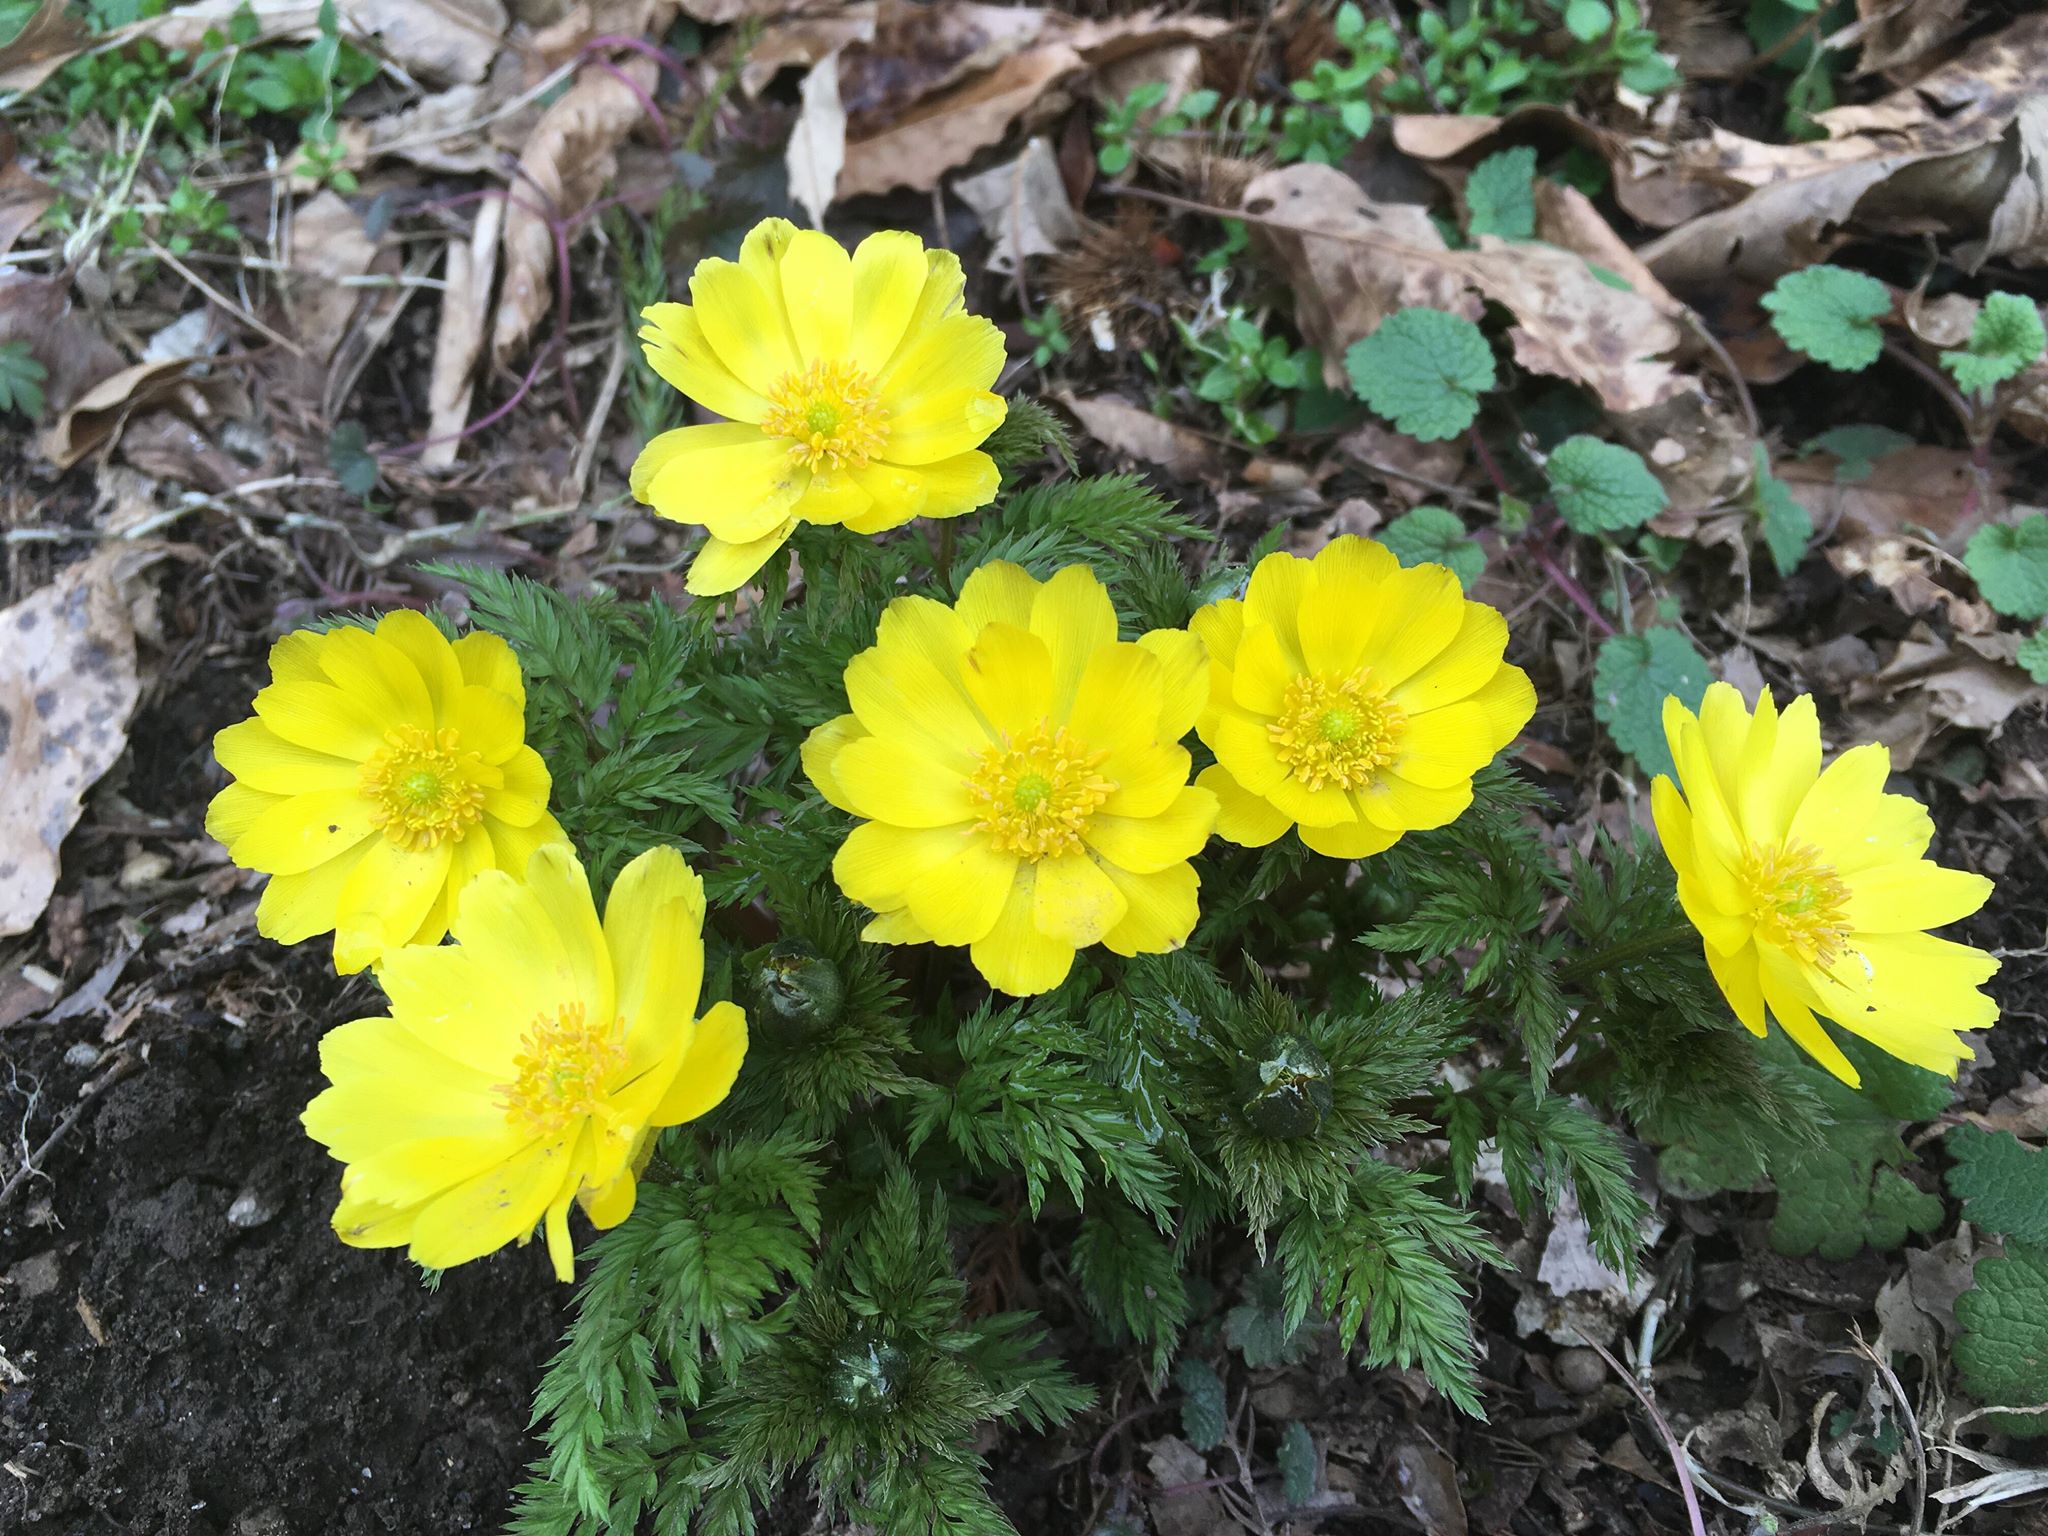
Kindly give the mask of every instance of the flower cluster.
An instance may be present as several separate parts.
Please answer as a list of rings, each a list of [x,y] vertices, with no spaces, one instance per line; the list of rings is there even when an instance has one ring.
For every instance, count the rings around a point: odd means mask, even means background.
[[[1438,564],[1404,567],[1383,545],[1346,535],[1308,557],[1275,553],[1187,625],[1125,637],[1108,588],[1085,563],[1039,574],[997,559],[971,569],[953,602],[899,595],[843,672],[845,711],[808,731],[801,765],[821,799],[854,819],[831,863],[839,892],[868,911],[867,942],[962,948],[990,988],[1023,997],[1060,987],[1085,949],[1153,956],[1186,946],[1201,920],[1199,857],[1211,838],[1259,849],[1294,831],[1312,855],[1367,859],[1466,813],[1477,776],[1531,721],[1536,695],[1506,654],[1508,624]],[[550,811],[551,773],[526,736],[524,680],[510,647],[484,632],[452,641],[419,613],[280,640],[252,717],[219,733],[215,756],[232,777],[206,818],[237,864],[270,877],[256,913],[261,933],[288,944],[331,932],[339,970],[375,969],[389,1012],[340,1025],[321,1044],[328,1086],[303,1119],[344,1168],[334,1226],[349,1244],[406,1247],[423,1266],[457,1265],[543,1231],[556,1275],[571,1277],[570,1205],[604,1228],[628,1215],[657,1131],[700,1117],[728,1098],[748,1049],[747,1019],[727,1001],[701,1011],[706,903],[701,881],[673,848],[650,848],[625,867],[600,917],[577,853]],[[632,469],[632,492],[662,515],[706,529],[688,590],[724,594],[754,576],[801,521],[867,534],[975,509],[994,498],[998,472],[981,445],[1004,417],[1001,333],[962,308],[959,262],[903,233],[876,234],[850,253],[825,236],[770,219],[748,235],[737,262],[702,262],[682,303],[647,310],[646,354],[661,377],[724,420],[656,436]],[[1653,818],[1712,973],[1741,1023],[1762,1036],[1768,1016],[1833,1073],[1857,1081],[1824,1018],[1910,1063],[1951,1075],[1998,1010],[1980,989],[1997,962],[1926,931],[1977,911],[1991,883],[1924,860],[1932,829],[1924,808],[1886,789],[1885,748],[1854,746],[1825,767],[1813,700],[1755,706],[1717,683],[1696,715],[1672,699],[1665,720],[1678,778],[1655,781]]]

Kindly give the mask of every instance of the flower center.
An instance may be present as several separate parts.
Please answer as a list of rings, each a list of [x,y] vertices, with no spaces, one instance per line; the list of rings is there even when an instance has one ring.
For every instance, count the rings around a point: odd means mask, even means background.
[[[888,412],[881,406],[874,378],[846,362],[819,362],[784,376],[770,391],[770,409],[761,422],[762,431],[772,437],[790,439],[792,458],[812,469],[862,468],[882,449],[887,437]]]
[[[1062,728],[1043,726],[987,750],[978,769],[965,782],[983,812],[975,830],[987,833],[995,849],[1034,861],[1076,850],[1091,816],[1117,787],[1097,772],[1108,751],[1088,751]]]
[[[601,1024],[587,1023],[581,1003],[570,1003],[551,1015],[541,1014],[527,1030],[513,1064],[514,1080],[498,1086],[499,1101],[510,1123],[537,1136],[554,1136],[567,1130],[580,1118],[602,1115],[608,1108],[608,1082],[624,1068],[627,1060],[622,1021],[614,1019]]]
[[[1810,963],[1830,965],[1846,943],[1849,931],[1842,909],[1849,890],[1815,848],[1802,844],[1778,845],[1751,844],[1744,853],[1740,874],[1759,938]]]
[[[417,851],[460,838],[482,817],[485,788],[478,782],[483,766],[478,753],[460,750],[457,733],[451,729],[433,733],[416,726],[400,726],[386,733],[386,745],[363,763],[358,789],[373,805],[371,820],[392,843]]]
[[[1367,669],[1344,677],[1321,675],[1296,677],[1287,686],[1279,719],[1267,728],[1277,756],[1294,777],[1312,791],[1332,785],[1348,790],[1368,785],[1377,771],[1392,761],[1406,716],[1371,685]]]

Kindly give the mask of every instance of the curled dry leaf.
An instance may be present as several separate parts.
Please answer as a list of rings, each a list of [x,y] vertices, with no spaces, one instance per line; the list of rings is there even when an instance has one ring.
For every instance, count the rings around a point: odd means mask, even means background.
[[[27,342],[31,355],[47,372],[43,384],[46,413],[59,413],[90,388],[122,368],[122,355],[71,305],[68,282],[61,278],[40,278],[17,274],[0,274],[0,344]]]
[[[357,170],[383,159],[400,159],[429,170],[465,175],[489,170],[501,164],[530,132],[542,109],[534,104],[499,116],[499,111],[519,89],[519,70],[500,67],[484,83],[462,83],[425,97],[403,110],[371,117],[345,120],[339,129],[344,165]]]
[[[842,197],[883,192],[901,186],[928,191],[944,173],[966,163],[978,152],[1001,141],[1021,117],[1044,104],[1054,86],[1084,68],[1082,55],[1060,42],[1009,55],[992,69],[964,85],[929,99],[900,117],[863,131],[857,140],[849,138],[838,190]]]
[[[161,551],[132,545],[114,545],[61,573],[56,580],[0,614],[0,759],[9,793],[0,799],[0,936],[24,933],[37,921],[55,887],[61,843],[80,816],[84,792],[112,766],[125,746],[127,722],[138,699],[134,607],[144,592],[138,577]]]
[[[1219,466],[1216,446],[1199,434],[1110,395],[1081,399],[1063,390],[1056,396],[1090,435],[1114,451],[1160,467],[1181,478],[1194,480]]]
[[[508,204],[506,199],[486,199],[481,205],[469,241],[450,241],[429,388],[429,439],[418,460],[424,470],[446,470],[456,462],[472,396],[474,372],[482,350],[502,228]]]
[[[409,75],[434,83],[473,82],[483,78],[500,49],[509,18],[500,0],[334,0],[341,37],[362,42],[402,66]],[[114,31],[99,41],[120,46],[145,37],[166,49],[198,51],[210,30],[225,35],[237,14],[246,10],[256,21],[259,42],[318,36],[321,0],[197,0]]]
[[[1882,456],[1861,479],[1837,483],[1835,457],[1824,453],[1778,465],[1775,471],[1822,531],[1832,528],[1846,537],[1887,537],[1918,528],[1940,542],[1958,547],[1997,499],[1998,480],[1986,487],[1995,494],[1978,496],[1979,512],[1966,522],[1962,517],[1976,473],[1968,452],[1936,446],[1914,445]]]
[[[492,356],[502,363],[524,343],[553,302],[552,280],[557,263],[555,239],[548,219],[567,220],[591,206],[616,171],[618,146],[644,119],[643,96],[650,96],[657,82],[654,62],[637,56],[616,66],[621,75],[587,68],[543,114],[521,154],[503,233],[504,277],[492,340]]]
[[[331,357],[344,338],[366,290],[342,281],[365,275],[377,261],[379,243],[370,236],[362,216],[332,190],[322,190],[294,211],[289,227],[285,305],[294,333],[305,346],[308,356],[321,364]]]
[[[1856,233],[1922,234],[1933,228],[1961,235],[1985,231],[2011,189],[2019,159],[2004,142],[2025,105],[2048,90],[2048,14],[2023,18],[1912,85],[1870,104],[1837,108],[1815,116],[1829,138],[1815,142],[1774,146],[1722,131],[1672,149],[1673,175],[1713,189],[1729,204],[1691,219],[1645,247],[1640,253],[1662,280],[1681,291],[1725,281],[1729,271],[1761,284],[1821,258]],[[1987,237],[1973,260],[2006,252]]]
[[[4,256],[26,230],[35,224],[55,200],[56,190],[29,172],[16,160],[16,138],[10,130],[0,127],[0,256]]]
[[[1034,136],[1017,159],[955,183],[952,190],[974,211],[992,247],[987,264],[991,271],[1007,274],[1015,270],[1021,257],[1057,254],[1080,240],[1083,230],[1068,195],[1057,157],[1047,139]]]
[[[1902,77],[1962,30],[1969,20],[1970,0],[1857,0],[1858,22],[1853,29],[1861,46],[1857,74],[1884,73],[1900,83],[1905,83]]]
[[[26,92],[34,90],[55,71],[90,44],[92,38],[89,29],[64,0],[42,0],[20,28],[4,45],[0,45],[0,92]]]
[[[806,75],[800,93],[800,109],[785,151],[790,197],[807,212],[814,227],[822,227],[825,211],[831,205],[846,156],[846,115],[840,95],[840,56],[834,53],[819,61]]]

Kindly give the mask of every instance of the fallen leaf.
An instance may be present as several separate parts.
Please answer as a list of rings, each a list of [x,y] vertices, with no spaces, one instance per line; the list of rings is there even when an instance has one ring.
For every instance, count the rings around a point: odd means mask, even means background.
[[[84,392],[122,367],[123,357],[72,305],[69,283],[61,278],[38,278],[19,273],[0,273],[0,346],[14,341],[27,341],[31,355],[46,371],[43,383],[46,417],[67,407]]]
[[[1110,395],[1083,399],[1061,390],[1056,397],[1072,412],[1089,434],[1114,451],[1164,468],[1183,479],[1195,479],[1218,467],[1217,447],[1199,434]]]
[[[1922,529],[1944,544],[1969,534],[1999,497],[1995,494],[1979,495],[1977,514],[1965,522],[1962,517],[1976,472],[1968,452],[1938,446],[1914,445],[1885,455],[1874,463],[1869,474],[1849,482],[1836,481],[1837,457],[1824,452],[1777,465],[1774,471],[1823,531],[1833,528],[1839,536],[1891,536],[1908,529]],[[1998,493],[2001,484],[1995,476],[1987,490]]]
[[[62,0],[43,0],[11,39],[0,47],[0,92],[30,92],[92,42],[92,34],[82,19]]]
[[[60,468],[69,468],[113,438],[130,412],[163,399],[184,383],[194,360],[187,357],[131,365],[100,381],[63,409],[37,439],[37,451]]]
[[[1967,24],[1970,0],[1856,0],[1859,17],[1858,35],[1861,46],[1857,74],[1884,73],[1895,76],[1944,44]]]
[[[1456,1466],[1440,1450],[1420,1440],[1404,1439],[1394,1448],[1390,1460],[1390,1471],[1399,1500],[1428,1536],[1466,1536],[1469,1528],[1466,1509],[1459,1490]]]
[[[324,364],[344,339],[365,291],[342,281],[367,274],[377,259],[378,243],[369,235],[362,216],[334,191],[323,189],[296,209],[291,217],[285,260],[287,272],[284,301],[295,335],[305,344],[308,356]]]
[[[29,172],[16,157],[16,138],[11,130],[0,126],[0,256],[4,256],[24,233],[39,220],[55,200],[56,190]]]
[[[847,120],[840,93],[840,54],[834,52],[817,62],[805,76],[800,92],[800,109],[786,148],[789,195],[807,212],[814,227],[823,227],[824,213],[834,200],[838,181],[847,157]]]
[[[383,159],[399,159],[429,170],[468,175],[495,169],[528,136],[542,109],[534,104],[500,116],[500,111],[522,82],[518,69],[497,68],[484,83],[461,83],[427,96],[403,110],[343,121],[339,128],[343,165],[358,171]]]
[[[1988,258],[2003,257],[2021,268],[2048,265],[2048,93],[2027,97],[2009,133],[2019,160],[2002,198],[1991,211],[1983,240],[1966,242],[1957,248],[1957,259],[1966,271],[1975,272]]]
[[[133,545],[113,545],[60,573],[56,580],[0,614],[0,759],[9,793],[0,801],[0,936],[24,933],[37,921],[55,888],[62,840],[80,817],[84,792],[114,764],[125,746],[127,722],[139,696],[132,607],[142,594],[136,577],[161,551]]]
[[[1001,141],[1019,118],[1041,103],[1055,84],[1085,67],[1081,54],[1061,43],[1011,55],[969,84],[937,96],[855,141],[849,140],[839,183],[840,196],[867,195],[901,187],[928,191],[944,173],[968,161],[981,150]]]
[[[441,305],[428,393],[430,417],[426,445],[418,461],[425,471],[447,470],[457,461],[472,399],[475,369],[482,352],[499,247],[508,199],[486,199],[480,206],[469,240],[452,240],[447,251]]]
[[[401,66],[410,76],[435,83],[473,82],[483,78],[499,51],[509,19],[500,0],[334,0],[340,35]],[[235,15],[246,10],[257,23],[257,42],[317,37],[322,6],[318,0],[198,0],[107,33],[96,45],[119,47],[145,37],[163,48],[191,52],[202,48],[208,31],[226,34]]]
[[[642,101],[658,84],[654,62],[637,56],[615,66],[618,74],[592,69],[580,73],[570,88],[543,113],[521,154],[504,223],[502,246],[504,273],[492,340],[493,358],[502,363],[526,340],[554,300],[552,279],[558,260],[549,219],[571,219],[595,201],[615,173],[619,143],[645,120]]]
[[[991,271],[1007,274],[1016,270],[1020,258],[1056,254],[1080,240],[1083,228],[1069,200],[1057,157],[1047,139],[1033,136],[1018,159],[956,182],[953,191],[974,211],[992,248],[986,263]]]
[[[2036,684],[2009,662],[1994,660],[1966,642],[1973,638],[2017,641],[2017,637],[1958,637],[1960,645],[1937,638],[1925,625],[1917,625],[1872,682],[1888,696],[1912,689],[1928,694],[1938,723],[1981,732],[2000,726],[2021,705],[2048,698],[2048,687]]]
[[[868,0],[823,13],[790,16],[767,27],[744,50],[739,72],[740,87],[748,97],[757,97],[785,67],[808,68],[855,43],[872,43],[878,35],[880,5],[874,0]],[[727,49],[739,50],[744,42],[737,33],[727,39]]]

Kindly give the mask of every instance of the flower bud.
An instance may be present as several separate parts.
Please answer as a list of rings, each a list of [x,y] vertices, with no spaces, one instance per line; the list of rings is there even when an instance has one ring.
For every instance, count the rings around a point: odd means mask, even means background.
[[[803,1039],[837,1021],[843,1009],[845,989],[843,977],[837,965],[807,941],[790,936],[749,957],[746,972],[749,1016],[769,1034],[792,1042]]]
[[[1255,1060],[1246,1060],[1240,1071],[1239,1087],[1243,1115],[1254,1130],[1271,1139],[1282,1140],[1314,1136],[1334,1103],[1327,1061],[1318,1050],[1295,1035],[1275,1036]]]
[[[834,1360],[828,1386],[833,1400],[844,1409],[869,1413],[890,1409],[904,1386],[908,1362],[902,1352],[890,1344],[859,1333],[845,1342]]]

